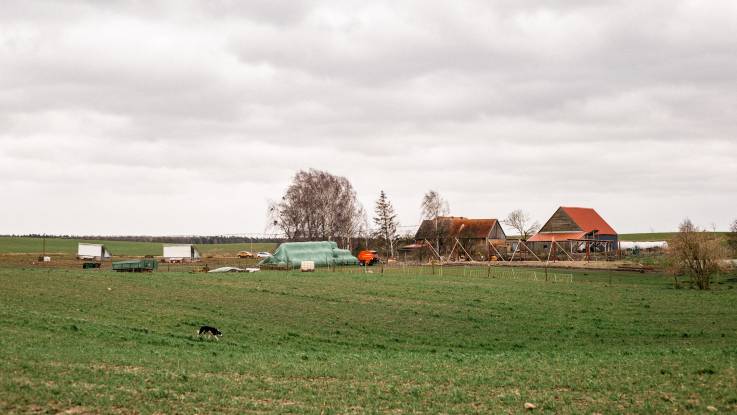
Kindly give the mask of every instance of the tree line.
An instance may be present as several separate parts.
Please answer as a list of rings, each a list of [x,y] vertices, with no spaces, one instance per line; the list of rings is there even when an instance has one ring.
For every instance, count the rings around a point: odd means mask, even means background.
[[[270,202],[268,207],[269,225],[272,229],[283,233],[289,241],[301,241],[330,240],[340,242],[346,248],[355,248],[354,239],[358,239],[360,245],[373,245],[390,257],[396,254],[399,239],[408,240],[408,235],[399,235],[399,224],[396,212],[385,190],[380,191],[374,206],[372,221],[374,228],[369,228],[369,220],[350,181],[344,177],[335,176],[325,171],[310,169],[297,171],[281,200]],[[432,221],[434,225],[433,245],[438,252],[447,230],[439,224],[441,218],[448,215],[450,211],[449,203],[435,190],[430,190],[423,196],[420,206],[422,219]],[[521,210],[514,210],[502,223],[517,231],[525,240],[539,229],[539,223],[533,222],[528,214]],[[367,244],[370,239],[373,243]]]
[[[143,242],[170,243],[193,244],[220,244],[243,243],[279,243],[284,241],[284,238],[264,237],[255,237],[233,236],[229,235],[221,236],[123,236],[97,235],[57,235],[35,234],[29,234],[17,235],[14,234],[10,235],[0,235],[6,237],[25,237],[57,239],[93,240],[116,241]]]

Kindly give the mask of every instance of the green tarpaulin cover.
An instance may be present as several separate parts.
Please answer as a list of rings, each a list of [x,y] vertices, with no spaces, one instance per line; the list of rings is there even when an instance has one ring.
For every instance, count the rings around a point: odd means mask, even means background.
[[[299,242],[285,243],[281,244],[271,257],[265,259],[259,263],[259,266],[299,267],[302,261],[314,261],[316,266],[343,265],[358,265],[358,259],[351,254],[350,251],[338,248],[336,242],[328,241],[322,242]]]

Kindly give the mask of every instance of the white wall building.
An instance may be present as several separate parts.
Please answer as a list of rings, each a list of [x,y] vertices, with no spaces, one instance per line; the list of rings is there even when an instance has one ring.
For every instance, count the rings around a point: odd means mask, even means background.
[[[200,253],[197,248],[193,245],[187,244],[178,244],[176,245],[164,245],[163,250],[163,258],[168,261],[182,261],[186,262],[191,261],[198,261],[201,257]]]
[[[650,249],[667,249],[668,245],[667,241],[619,241],[620,249],[625,250],[632,250],[637,248],[641,250]]]
[[[110,259],[112,256],[110,252],[104,245],[100,244],[79,243],[78,246],[77,259],[95,259],[99,260],[104,259]]]

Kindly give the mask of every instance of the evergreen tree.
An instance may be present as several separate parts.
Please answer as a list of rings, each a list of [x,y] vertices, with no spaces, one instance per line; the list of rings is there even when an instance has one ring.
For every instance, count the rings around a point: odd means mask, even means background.
[[[375,216],[373,220],[377,227],[376,234],[376,238],[383,241],[389,248],[390,257],[394,257],[394,242],[397,237],[397,229],[398,225],[397,220],[397,216],[391,203],[388,199],[384,191],[382,190],[375,206]]]

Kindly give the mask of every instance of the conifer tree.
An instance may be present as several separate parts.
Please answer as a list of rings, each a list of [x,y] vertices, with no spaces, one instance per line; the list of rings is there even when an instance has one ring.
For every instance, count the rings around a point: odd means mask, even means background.
[[[384,242],[389,248],[389,253],[390,257],[394,257],[394,242],[397,237],[397,229],[398,225],[397,220],[397,216],[391,203],[388,199],[384,191],[382,190],[375,206],[375,215],[373,219],[377,227],[376,234],[376,238]]]

